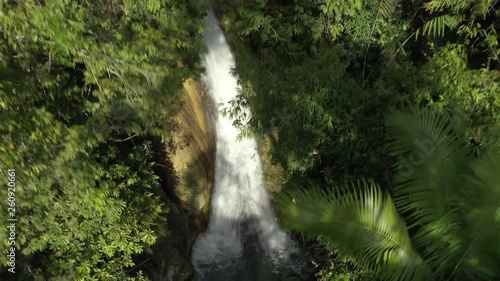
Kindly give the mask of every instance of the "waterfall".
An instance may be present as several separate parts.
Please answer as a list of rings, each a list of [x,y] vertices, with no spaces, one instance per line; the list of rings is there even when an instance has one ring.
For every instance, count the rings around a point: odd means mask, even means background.
[[[227,117],[218,114],[215,121],[216,137],[216,154],[215,183],[212,200],[210,221],[206,232],[199,237],[194,246],[192,258],[199,280],[232,280],[273,280],[277,266],[285,260],[291,248],[290,241],[286,234],[278,228],[264,185],[262,169],[255,139],[245,138],[237,141],[239,130],[233,126],[233,122]],[[206,19],[207,30],[202,37],[209,50],[202,58],[206,71],[204,82],[214,103],[228,106],[228,102],[237,95],[237,79],[230,74],[235,65],[233,56],[222,31],[214,14],[210,12]]]

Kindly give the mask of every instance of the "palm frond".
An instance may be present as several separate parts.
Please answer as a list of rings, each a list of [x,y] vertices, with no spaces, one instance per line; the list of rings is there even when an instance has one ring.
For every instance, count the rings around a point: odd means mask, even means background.
[[[493,10],[495,5],[496,5],[498,0],[486,0],[482,1],[477,1],[472,8],[472,14],[478,17],[480,16],[485,17],[489,12]]]
[[[395,112],[389,115],[386,121],[389,133],[393,137],[390,148],[393,155],[398,157],[395,169],[397,182],[394,192],[396,205],[400,211],[405,212],[418,209],[419,211],[413,214],[409,214],[409,218],[424,225],[437,220],[448,214],[453,207],[454,200],[453,193],[457,184],[462,181],[455,176],[461,174],[468,169],[466,163],[459,130],[454,126],[460,122],[450,116],[441,114],[428,109],[422,109],[411,113]]]
[[[429,109],[422,109],[409,114],[398,112],[391,114],[387,119],[388,130],[394,137],[392,144],[393,153],[399,158],[395,168],[397,182],[393,191],[395,204],[399,211],[403,213],[410,224],[410,228],[416,234],[412,237],[416,247],[422,250],[423,258],[432,263],[437,274],[449,272],[453,256],[460,251],[462,240],[458,233],[460,219],[458,206],[460,199],[458,192],[464,184],[464,180],[462,176],[470,173],[460,136],[463,129],[457,129],[458,119],[435,112]]]
[[[442,37],[444,36],[446,28],[453,29],[457,27],[463,20],[462,16],[446,14],[441,16],[436,17],[431,20],[427,22],[420,28],[415,32],[415,39],[417,40],[419,36],[423,35],[437,37],[437,36]]]
[[[404,222],[398,213],[390,197],[382,192],[380,188],[373,182],[359,181],[328,191],[317,188],[293,190],[279,194],[277,198],[277,214],[293,230],[300,231],[311,236],[320,236],[337,246],[342,254],[353,257],[358,263],[390,280],[430,280],[432,275],[431,271],[419,254],[413,247]]]
[[[472,163],[473,171],[472,175],[468,178],[469,186],[461,191],[460,209],[463,213],[464,221],[464,226],[461,234],[464,240],[454,267],[452,275],[457,274],[466,275],[472,280],[491,280],[500,277],[500,244],[498,240],[500,232],[500,151],[493,151],[486,158],[477,160]]]
[[[426,10],[432,13],[441,12],[447,10],[451,11],[455,13],[463,13],[466,11],[471,11],[472,15],[477,17],[482,16],[486,16],[494,7],[497,4],[498,0],[483,0],[479,1],[469,0],[466,1],[460,0],[449,1],[445,0],[432,0],[424,4]]]
[[[378,12],[382,18],[388,19],[391,18],[397,6],[397,2],[400,2],[397,0],[380,0],[378,9],[380,10]]]

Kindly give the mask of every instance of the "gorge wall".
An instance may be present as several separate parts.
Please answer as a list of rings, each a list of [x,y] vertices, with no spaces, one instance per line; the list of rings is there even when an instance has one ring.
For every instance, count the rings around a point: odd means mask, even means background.
[[[157,169],[162,185],[162,190],[160,194],[170,210],[167,216],[168,232],[166,237],[160,239],[153,248],[150,254],[144,256],[145,263],[136,270],[144,270],[153,281],[165,280],[178,281],[192,280],[194,276],[194,270],[190,260],[192,246],[200,233],[204,232],[207,227],[210,209],[210,201],[213,187],[215,162],[214,149],[214,134],[212,121],[206,105],[210,101],[205,97],[201,84],[192,79],[188,79],[184,84],[185,93],[178,99],[179,113],[170,121],[173,128],[171,141],[160,143],[155,147],[159,156]]]

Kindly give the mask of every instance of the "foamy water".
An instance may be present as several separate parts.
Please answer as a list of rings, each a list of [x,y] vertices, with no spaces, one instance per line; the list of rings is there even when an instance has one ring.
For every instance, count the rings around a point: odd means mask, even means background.
[[[246,267],[245,271],[252,271],[251,267],[272,268],[284,262],[292,249],[291,242],[285,233],[279,229],[264,186],[262,168],[255,139],[246,138],[238,140],[239,130],[233,126],[233,121],[219,113],[215,121],[216,135],[216,153],[215,184],[213,193],[210,220],[207,231],[199,237],[193,248],[192,261],[198,273],[199,280],[213,280],[208,277],[211,272],[229,270],[226,279],[220,275],[217,280],[230,280],[238,275],[238,267]],[[210,11],[206,20],[207,30],[204,34],[203,40],[209,51],[201,58],[207,71],[203,81],[207,85],[210,96],[216,104],[222,104],[228,107],[228,102],[238,94],[236,78],[231,75],[231,70],[235,64],[234,59],[223,33],[214,14]],[[237,280],[254,280],[250,278]]]

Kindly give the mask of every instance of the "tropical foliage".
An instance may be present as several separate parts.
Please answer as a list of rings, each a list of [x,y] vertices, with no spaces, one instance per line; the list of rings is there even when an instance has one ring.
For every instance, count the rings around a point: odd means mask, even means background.
[[[491,280],[499,277],[499,213],[500,85],[499,37],[500,23],[500,0],[219,0],[215,6],[235,54],[240,94],[226,110],[245,133],[270,144],[269,152],[285,191],[275,199],[282,223],[328,245],[332,251],[330,261],[318,270],[321,280],[376,278],[395,280]],[[157,159],[166,157],[157,144],[168,140],[184,79],[202,74],[199,56],[204,50],[202,39],[204,9],[199,0],[79,0],[36,0],[14,1],[0,0],[0,172],[16,169],[16,213],[19,218],[16,244],[18,280],[144,280],[143,274],[132,270],[136,255],[151,250],[153,243],[167,235],[166,214],[173,206],[169,200],[160,200],[161,187]],[[0,251],[9,249],[6,227],[0,229]],[[0,256],[0,272],[6,272],[7,256]],[[7,221],[7,209],[1,207],[0,220]],[[7,186],[8,176],[0,176],[0,185]],[[7,198],[8,189],[0,189],[0,197]]]
[[[245,134],[265,139],[272,147],[270,152],[276,164],[281,165],[284,171],[283,190],[292,189],[301,198],[327,198],[335,203],[339,216],[351,208],[370,208],[358,202],[378,203],[391,221],[387,228],[378,229],[383,238],[386,232],[409,244],[404,244],[405,254],[416,253],[421,262],[414,260],[413,266],[422,276],[463,278],[465,274],[474,280],[475,273],[463,263],[467,257],[458,263],[457,256],[470,241],[466,229],[464,208],[456,223],[460,225],[461,238],[433,235],[449,240],[451,250],[437,242],[437,248],[427,248],[421,238],[427,230],[415,224],[434,218],[421,215],[436,207],[441,219],[456,213],[456,198],[442,198],[450,186],[462,192],[473,185],[471,178],[475,175],[470,169],[486,161],[482,157],[490,154],[489,149],[499,148],[500,85],[498,39],[500,24],[500,1],[445,0],[287,1],[249,1],[223,0],[218,6],[236,58],[236,67],[241,91],[229,110]],[[395,122],[405,120],[409,131],[420,122],[438,122],[443,127],[443,116],[458,116],[452,119],[459,132],[454,136],[456,143],[433,143],[421,138],[420,146],[427,152],[435,148],[443,154],[432,153],[421,159],[420,154],[403,159],[396,157],[409,152],[416,135],[406,144],[391,140]],[[419,207],[408,201],[408,206],[400,206],[403,194],[395,193],[404,182],[400,176],[411,171],[415,174],[407,182],[446,190],[431,198],[448,202],[442,205],[437,201],[415,214],[410,211],[433,203],[422,198]],[[290,209],[291,215],[283,214],[284,224],[298,216],[305,225],[307,219],[326,218],[329,204],[325,202],[319,210],[308,209],[301,215],[302,208]],[[431,115],[422,114],[420,121],[402,116],[385,119],[389,111],[422,108]],[[371,269],[385,271],[380,266],[380,260],[367,259],[380,253],[367,251],[360,262]],[[411,273],[413,269],[392,264],[385,276]],[[354,247],[342,252],[351,255],[367,249],[342,241]],[[401,252],[393,245],[394,252],[387,253],[386,259],[395,259]],[[425,195],[421,189],[410,190],[414,198]],[[412,171],[414,161],[428,169]],[[486,268],[479,271],[487,276],[498,274]],[[249,107],[252,114],[248,120],[242,107]],[[455,148],[462,152],[446,158]],[[331,241],[322,236],[318,240],[325,242]],[[454,264],[459,264],[456,270],[448,268]],[[335,276],[323,271],[321,276]],[[365,184],[359,179],[372,179]],[[296,231],[312,229],[296,227]],[[355,182],[344,188],[345,182]]]
[[[223,22],[230,33],[237,59],[237,71],[242,89],[241,97],[234,102],[233,113],[236,118],[241,111],[239,106],[249,106],[254,114],[244,128],[260,136],[274,134],[277,158],[292,171],[304,171],[327,162],[337,175],[367,175],[375,171],[379,174],[386,168],[379,165],[386,161],[382,148],[384,131],[383,116],[390,108],[404,105],[431,104],[437,108],[455,111],[467,110],[466,114],[474,115],[486,113],[494,116],[472,117],[470,131],[475,131],[472,137],[478,138],[486,131],[497,130],[498,82],[496,48],[498,15],[492,1],[484,1],[475,5],[470,1],[454,5],[455,1],[432,1],[424,5],[418,1],[349,1],[349,5],[341,1],[303,1],[295,3],[269,1],[249,2],[232,9],[231,1],[222,1],[221,8],[225,12]],[[468,15],[442,38],[434,38],[427,30],[442,30],[443,26],[425,27],[432,14],[450,10],[464,14],[471,9],[479,11]],[[424,37],[415,35],[424,31]]]
[[[398,156],[397,183],[391,193],[385,192],[374,181],[353,181],[339,187],[326,190],[317,188],[290,190],[279,195],[277,204],[280,217],[291,228],[329,241],[345,255],[353,257],[357,263],[371,270],[384,280],[492,280],[500,276],[498,265],[500,258],[500,247],[496,241],[500,228],[500,188],[499,183],[500,153],[496,150],[481,158],[473,159],[471,152],[464,148],[460,130],[450,119],[429,111],[421,111],[412,115],[399,113],[392,115],[387,122],[394,134],[393,150]]]
[[[154,244],[158,236],[165,235],[165,216],[170,203],[159,198],[160,182],[153,169],[155,155],[163,151],[153,151],[151,140],[168,139],[170,128],[169,119],[176,111],[176,102],[186,78],[199,75],[201,69],[197,57],[203,49],[201,41],[203,10],[198,1],[153,0],[149,1],[89,1],[0,1],[0,172],[0,185],[7,186],[7,169],[16,169],[16,197],[16,270],[18,280],[133,280],[126,272],[134,265],[133,257]],[[0,230],[0,250],[5,254],[9,248],[6,227]],[[0,270],[6,271],[8,256],[0,256]],[[7,208],[1,207],[0,219],[6,222]],[[0,196],[7,199],[7,188],[1,188]]]

